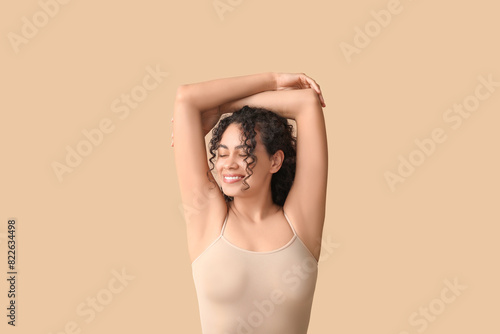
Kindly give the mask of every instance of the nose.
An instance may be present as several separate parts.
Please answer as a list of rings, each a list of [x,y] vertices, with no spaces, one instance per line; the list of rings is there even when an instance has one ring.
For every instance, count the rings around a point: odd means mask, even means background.
[[[238,164],[237,164],[235,156],[230,154],[231,155],[227,155],[229,156],[225,158],[224,163],[223,165],[224,169],[233,169],[238,168]]]

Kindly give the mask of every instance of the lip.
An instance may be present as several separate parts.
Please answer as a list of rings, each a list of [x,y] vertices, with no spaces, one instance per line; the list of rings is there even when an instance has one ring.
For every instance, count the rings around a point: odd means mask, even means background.
[[[230,183],[228,184],[240,182],[245,177],[244,175],[236,174],[223,174],[222,177],[224,183]],[[241,177],[240,179],[236,179],[230,180],[226,179],[226,177],[239,177],[237,176]]]

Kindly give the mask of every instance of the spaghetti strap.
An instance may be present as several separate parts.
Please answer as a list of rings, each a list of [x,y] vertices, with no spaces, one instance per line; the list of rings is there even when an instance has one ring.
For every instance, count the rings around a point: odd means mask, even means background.
[[[297,235],[295,230],[289,219],[284,210],[283,211],[284,215],[292,230],[295,236],[296,235]]]
[[[220,236],[223,236],[223,233],[227,222],[228,216],[228,211],[226,214],[226,217],[221,230]]]

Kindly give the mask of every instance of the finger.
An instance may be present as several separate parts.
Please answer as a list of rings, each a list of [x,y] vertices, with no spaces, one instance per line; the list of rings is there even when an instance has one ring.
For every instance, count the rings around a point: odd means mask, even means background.
[[[314,87],[312,79],[306,75],[304,75],[303,78],[303,80],[301,80],[302,86],[301,88],[312,88],[316,90]]]
[[[312,85],[313,87],[320,96],[321,94],[321,90],[318,84],[312,79],[311,78]]]
[[[320,94],[320,99],[323,107],[326,107],[326,103],[325,102],[322,94]]]
[[[309,84],[311,87],[312,88],[319,94],[321,94],[321,91],[319,86],[315,81],[315,80],[307,76],[306,75],[306,79]]]
[[[321,88],[317,88],[319,89],[318,97],[319,96],[322,106],[325,107],[326,105],[324,99],[324,98],[320,89]]]
[[[326,107],[326,102],[325,104],[324,98],[321,91],[320,85],[316,83],[314,79],[308,77],[309,81],[309,82],[314,90],[315,90],[319,97],[322,105],[324,107]]]
[[[301,85],[300,85],[302,89],[305,88],[311,88],[315,90],[315,91],[318,95],[319,96],[322,107],[326,107],[326,104],[323,97],[320,86],[315,80],[303,73],[302,72],[300,79]]]

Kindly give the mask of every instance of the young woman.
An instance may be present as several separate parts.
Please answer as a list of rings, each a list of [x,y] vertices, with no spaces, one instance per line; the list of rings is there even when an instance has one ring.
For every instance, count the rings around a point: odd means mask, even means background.
[[[326,107],[319,85],[306,74],[262,73],[180,86],[177,92],[174,109],[172,141],[182,201],[185,211],[189,252],[198,300],[203,334],[265,333],[270,334],[307,334],[316,281],[325,213],[328,161],[327,138],[322,107]],[[204,138],[213,127],[212,137],[209,146],[210,156],[208,160]],[[293,128],[286,119],[296,121],[296,137],[293,136]]]

